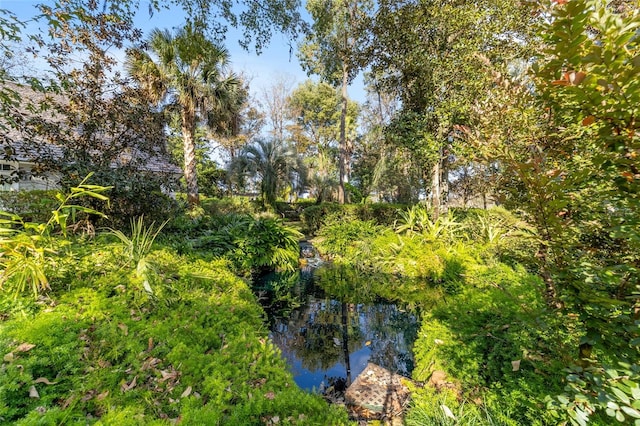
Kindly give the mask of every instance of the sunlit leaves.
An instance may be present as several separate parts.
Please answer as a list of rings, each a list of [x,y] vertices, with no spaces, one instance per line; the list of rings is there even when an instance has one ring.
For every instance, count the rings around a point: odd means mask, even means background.
[[[206,124],[213,133],[230,136],[236,131],[231,124],[238,118],[240,111],[246,100],[246,89],[239,78],[228,70],[229,54],[223,47],[206,37],[199,27],[190,24],[178,30],[175,34],[168,30],[154,29],[147,41],[148,49],[132,49],[128,51],[126,66],[129,73],[155,104],[169,111],[178,111],[181,118],[181,130],[184,149],[184,175],[187,187],[187,198],[191,209],[199,204],[199,193],[197,176],[196,145],[196,128],[198,124]]]
[[[36,298],[42,293],[50,289],[49,280],[46,273],[47,268],[51,266],[53,256],[57,250],[69,243],[64,240],[58,241],[52,237],[52,232],[59,231],[66,239],[69,220],[75,221],[77,213],[91,214],[99,216],[105,216],[96,210],[72,204],[71,200],[82,197],[96,198],[102,201],[107,200],[103,193],[111,188],[86,184],[91,175],[89,175],[76,187],[72,188],[70,193],[66,195],[58,194],[59,207],[51,212],[51,218],[45,223],[38,223],[26,222],[17,215],[1,212],[0,217],[6,217],[0,221],[0,277],[0,290],[12,291],[16,296],[30,290]]]

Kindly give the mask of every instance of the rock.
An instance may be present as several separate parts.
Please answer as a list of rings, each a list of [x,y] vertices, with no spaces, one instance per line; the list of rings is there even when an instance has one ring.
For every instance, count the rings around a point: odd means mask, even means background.
[[[410,392],[406,384],[410,380],[370,362],[365,369],[349,387],[345,393],[345,400],[352,418],[363,420],[383,420],[401,419],[403,411],[409,400]]]

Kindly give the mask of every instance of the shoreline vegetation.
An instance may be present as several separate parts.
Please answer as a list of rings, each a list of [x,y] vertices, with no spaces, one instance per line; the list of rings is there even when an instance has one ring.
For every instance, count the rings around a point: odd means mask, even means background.
[[[48,282],[36,294],[20,290],[8,276],[0,300],[0,351],[3,357],[0,381],[0,424],[351,424],[343,407],[326,404],[321,395],[305,393],[296,386],[277,348],[269,341],[265,315],[250,287],[250,276],[274,269],[296,268],[302,234],[276,219],[253,214],[249,204],[230,200],[203,202],[206,212],[200,217],[181,216],[160,227],[140,220],[119,235],[99,229],[94,237],[82,232],[64,235],[56,225],[35,242],[45,254],[40,264]],[[585,325],[571,312],[549,309],[544,298],[544,283],[528,260],[536,253],[529,226],[504,208],[455,210],[435,221],[418,206],[396,210],[390,226],[390,208],[318,206],[333,211],[316,216],[316,207],[303,211],[300,228],[309,234],[322,255],[363,275],[381,272],[398,277],[393,283],[373,282],[366,288],[350,289],[422,307],[421,326],[414,350],[412,402],[405,416],[406,425],[439,424],[551,425],[569,417],[557,404],[573,377],[566,369],[581,362],[575,357]],[[18,226],[14,220],[12,240],[29,237],[32,225]],[[590,424],[607,424],[607,413],[591,413]],[[616,354],[595,348],[594,357],[615,359]],[[622,382],[633,389],[631,377]]]

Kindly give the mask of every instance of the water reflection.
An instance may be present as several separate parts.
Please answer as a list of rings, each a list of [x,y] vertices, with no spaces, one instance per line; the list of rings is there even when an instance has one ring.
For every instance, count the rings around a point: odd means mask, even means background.
[[[408,377],[413,369],[412,347],[416,337],[418,325],[417,314],[394,303],[380,299],[375,294],[373,284],[381,285],[380,277],[364,276],[352,269],[326,265],[314,271],[292,274],[273,274],[256,283],[263,305],[268,312],[272,340],[280,349],[291,367],[296,382],[301,388],[322,390],[325,386],[341,384],[347,386],[371,362]]]

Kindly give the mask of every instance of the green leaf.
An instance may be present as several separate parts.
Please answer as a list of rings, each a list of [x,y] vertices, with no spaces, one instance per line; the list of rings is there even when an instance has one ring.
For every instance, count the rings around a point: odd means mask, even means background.
[[[624,406],[620,408],[623,411],[628,415],[634,418],[639,419],[640,419],[640,411],[639,411],[627,406]]]
[[[620,422],[622,422],[626,419],[621,411],[617,411],[616,414],[615,418]]]
[[[618,374],[617,370],[613,369],[606,369],[605,372],[607,376],[613,379],[615,379],[619,378],[619,374]]]
[[[618,398],[618,399],[626,404],[630,404],[630,400],[628,396],[621,390],[617,388],[612,386],[611,390]]]

